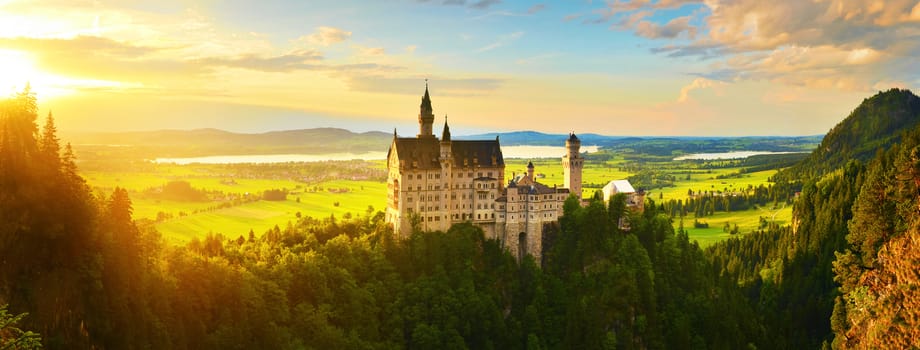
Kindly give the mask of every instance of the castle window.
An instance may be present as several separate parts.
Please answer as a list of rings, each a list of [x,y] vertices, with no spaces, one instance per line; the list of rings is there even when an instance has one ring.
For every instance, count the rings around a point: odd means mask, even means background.
[[[473,173],[472,172],[468,172],[468,177],[472,178],[473,177]]]
[[[410,213],[414,212],[413,211],[413,208],[409,207],[411,208],[407,208],[407,212]]]
[[[490,193],[490,198],[492,199],[496,198],[495,197],[494,193]]]
[[[495,187],[495,183],[493,183],[490,185],[492,186],[490,187],[494,189]]]
[[[422,190],[422,188],[419,184],[419,186],[417,186],[417,190],[420,191]]]
[[[477,176],[481,178],[482,176],[483,178],[483,173],[482,172],[478,172],[478,175]]]
[[[487,173],[488,177],[492,177],[493,173],[491,172],[489,172]]]
[[[496,218],[495,217],[494,213],[492,213],[491,216],[492,219]]]
[[[417,174],[417,179],[420,180],[422,179],[422,175],[421,174]]]

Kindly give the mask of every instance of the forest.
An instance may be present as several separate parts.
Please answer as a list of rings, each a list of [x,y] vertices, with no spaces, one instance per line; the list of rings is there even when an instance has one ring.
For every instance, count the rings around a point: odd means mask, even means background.
[[[263,232],[230,237],[213,233],[182,246],[167,244],[151,223],[132,219],[132,201],[126,190],[117,187],[109,194],[93,193],[80,175],[71,146],[60,141],[50,113],[39,128],[35,95],[26,90],[0,102],[0,306],[0,346],[14,348],[154,348],[248,348],[588,349],[891,348],[920,347],[920,307],[918,238],[920,181],[920,102],[910,91],[892,90],[871,98],[833,130],[815,153],[850,150],[868,140],[879,147],[872,155],[806,172],[794,167],[777,175],[773,188],[752,189],[746,201],[773,200],[774,191],[801,192],[794,205],[795,222],[790,226],[774,226],[702,249],[672,223],[675,207],[649,199],[643,212],[627,211],[624,196],[614,196],[608,204],[596,199],[582,208],[574,197],[566,201],[563,217],[544,239],[544,261],[527,258],[520,262],[471,224],[456,225],[446,232],[414,232],[409,239],[398,241],[373,207],[360,216],[314,218],[306,216]],[[906,113],[893,124],[867,123],[862,119],[887,118],[890,113]],[[630,223],[628,231],[617,225],[624,216]],[[719,198],[709,192],[699,200]]]

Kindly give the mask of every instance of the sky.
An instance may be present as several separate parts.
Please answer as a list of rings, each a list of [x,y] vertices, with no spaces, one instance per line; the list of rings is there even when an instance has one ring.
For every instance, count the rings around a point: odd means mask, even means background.
[[[393,131],[405,136],[416,135],[420,98],[428,82],[439,132],[447,115],[454,135],[522,130],[637,136],[732,136],[824,134],[867,97],[891,88],[920,89],[920,0],[815,0],[811,1],[713,0],[514,1],[504,0],[412,0],[336,1],[34,0],[0,0],[0,94],[12,94],[28,83],[37,94],[41,115],[53,111],[60,132],[216,128],[242,133],[320,127],[339,127],[357,131]]]

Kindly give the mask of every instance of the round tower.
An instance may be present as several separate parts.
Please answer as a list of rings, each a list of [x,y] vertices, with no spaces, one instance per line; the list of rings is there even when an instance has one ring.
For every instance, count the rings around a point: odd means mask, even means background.
[[[536,179],[534,177],[534,166],[532,162],[533,161],[530,161],[527,166],[527,170],[528,178],[529,176],[532,180]]]
[[[574,133],[570,133],[569,137],[566,141],[566,153],[562,159],[564,174],[564,187],[569,189],[571,193],[575,195],[580,199],[582,196],[582,172],[584,161],[580,154],[580,148],[581,142]]]

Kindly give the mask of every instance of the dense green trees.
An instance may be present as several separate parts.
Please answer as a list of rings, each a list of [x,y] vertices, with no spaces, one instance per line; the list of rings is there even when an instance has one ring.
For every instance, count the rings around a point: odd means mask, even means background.
[[[868,99],[829,133],[819,149],[797,166],[777,174],[775,188],[792,191],[801,188],[801,195],[794,205],[794,222],[791,228],[770,227],[768,231],[720,242],[709,249],[708,256],[723,275],[733,277],[747,291],[749,302],[761,315],[763,326],[774,341],[771,345],[778,348],[815,348],[822,346],[874,348],[917,348],[918,296],[915,289],[919,264],[916,257],[917,217],[917,148],[920,138],[920,100],[909,91],[893,89]]]
[[[519,262],[495,240],[486,239],[481,229],[470,224],[456,225],[446,232],[415,232],[407,239],[397,240],[378,211],[347,218],[304,218],[258,235],[230,237],[212,233],[183,247],[166,245],[149,223],[132,220],[132,203],[126,190],[116,187],[111,193],[92,195],[78,174],[69,146],[61,152],[50,114],[40,135],[36,126],[34,96],[27,92],[3,102],[0,174],[0,234],[0,298],[15,312],[29,311],[31,317],[20,320],[24,329],[38,330],[48,348],[363,348],[474,348],[480,349],[623,348],[628,349],[682,347],[736,348],[763,342],[758,328],[746,326],[755,320],[735,287],[714,274],[700,251],[683,233],[675,234],[668,218],[651,203],[642,215],[627,211],[623,196],[616,196],[608,207],[598,199],[582,208],[572,196],[559,226],[549,228],[543,266],[529,257]],[[727,331],[735,337],[719,337]]]
[[[558,226],[547,227],[542,263],[529,257],[519,261],[472,224],[459,224],[444,232],[417,232],[399,241],[374,209],[355,217],[302,218],[262,233],[236,237],[210,234],[185,246],[166,245],[149,223],[133,221],[131,200],[124,188],[93,196],[78,173],[70,146],[61,148],[50,113],[39,133],[34,96],[28,90],[0,103],[0,303],[11,305],[0,313],[0,323],[18,322],[20,328],[39,332],[48,348],[278,348],[317,348],[636,349],[693,348],[704,349],[854,347],[917,348],[920,295],[917,291],[920,167],[920,130],[903,135],[890,151],[880,153],[867,165],[855,160],[792,186],[781,175],[772,192],[802,188],[794,208],[795,224],[724,241],[704,251],[671,224],[674,207],[648,201],[643,212],[627,211],[623,196],[614,196],[607,205],[596,198],[583,208],[574,197],[567,200]],[[22,336],[0,327],[0,344]],[[768,198],[768,189],[752,189],[758,198]],[[28,318],[9,316],[29,312]]]

